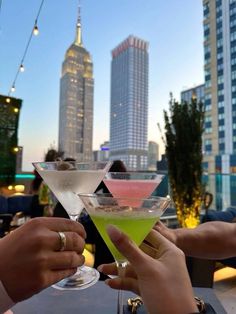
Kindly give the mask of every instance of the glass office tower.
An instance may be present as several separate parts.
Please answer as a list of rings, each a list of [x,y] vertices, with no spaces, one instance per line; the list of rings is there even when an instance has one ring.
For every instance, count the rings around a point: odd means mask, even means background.
[[[208,172],[213,173],[217,172],[226,173],[236,172],[236,0],[203,0],[204,19],[203,23],[204,27],[204,51],[205,89],[205,107],[206,111],[205,118],[204,147],[204,167]]]
[[[228,175],[236,172],[236,0],[204,0],[203,5],[204,19],[203,23],[204,29],[204,51],[205,89],[205,128],[203,144],[204,144],[204,168],[209,174],[214,173],[220,173],[214,177],[215,182],[211,185],[216,186],[220,179],[220,187],[221,193],[224,197],[224,203],[221,204],[223,209],[231,205],[235,205],[235,198],[234,200],[236,181],[236,177]],[[219,203],[219,199],[214,201]],[[223,176],[220,174],[227,174]]]
[[[80,8],[78,18],[76,29],[76,36],[75,40],[66,52],[65,58],[62,67],[62,73],[60,81],[60,101],[59,124],[59,150],[64,152],[64,157],[70,157],[74,158],[78,161],[91,161],[93,156],[92,151],[93,121],[93,95],[94,91],[93,66],[89,52],[83,47],[81,33]]]
[[[186,89],[182,91],[180,97],[182,102],[192,103],[191,102],[192,99],[197,99],[197,102],[201,102],[204,103],[204,92],[205,86],[204,84],[200,84],[202,85],[195,86],[191,88]]]
[[[148,163],[148,142],[147,138],[148,134],[148,69],[149,64],[148,47],[147,42],[134,36],[129,37],[112,50],[111,73],[111,93],[110,116],[110,160],[121,159],[129,170],[143,170],[147,169]]]

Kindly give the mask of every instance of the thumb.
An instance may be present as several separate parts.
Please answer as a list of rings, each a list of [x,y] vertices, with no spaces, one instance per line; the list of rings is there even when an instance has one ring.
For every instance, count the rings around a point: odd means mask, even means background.
[[[121,231],[116,227],[112,225],[108,225],[107,228],[107,232],[110,238],[113,243],[123,256],[127,258],[127,259],[134,267],[138,268],[144,262],[145,256],[145,255],[133,241],[131,241],[127,235]]]

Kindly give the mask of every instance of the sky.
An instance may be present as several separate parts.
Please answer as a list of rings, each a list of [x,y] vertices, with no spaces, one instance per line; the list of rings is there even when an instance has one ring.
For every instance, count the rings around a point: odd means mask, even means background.
[[[94,67],[94,125],[93,148],[98,149],[103,142],[109,139],[110,85],[111,50],[131,34],[141,38],[149,42],[149,104],[148,139],[157,142],[160,146],[160,153],[164,153],[164,147],[156,123],[160,123],[163,130],[163,110],[168,110],[169,93],[172,92],[178,101],[181,91],[203,83],[204,79],[203,64],[203,28],[202,23],[203,17],[202,0],[81,0],[82,37],[84,46],[91,54]],[[32,171],[32,162],[43,160],[45,153],[52,144],[57,148],[58,140],[59,98],[59,87],[62,63],[64,59],[65,52],[74,40],[75,34],[79,0],[45,0],[38,21],[39,35],[32,38],[24,63],[25,73],[20,73],[16,82],[16,90],[12,96],[23,100],[18,133],[18,144],[23,147],[23,171]],[[2,0],[0,15],[0,94],[7,95],[13,82],[42,0]]]

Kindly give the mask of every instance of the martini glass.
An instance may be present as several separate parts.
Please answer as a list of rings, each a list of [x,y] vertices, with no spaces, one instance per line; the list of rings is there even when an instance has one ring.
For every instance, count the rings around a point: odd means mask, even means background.
[[[112,254],[116,262],[118,270],[118,274],[120,277],[124,276],[126,266],[128,262],[124,256],[119,252],[110,239],[106,231],[107,226],[111,224],[117,227],[126,234],[139,246],[168,206],[170,202],[170,198],[152,197],[145,199],[123,198],[115,198],[111,196],[103,194],[104,195],[88,194],[79,194],[79,196],[83,202],[86,209],[101,235]],[[122,292],[118,291],[118,303],[117,314],[123,314],[123,307]]]
[[[104,180],[103,180],[108,189],[114,197],[123,198],[132,197],[128,200],[133,203],[128,204],[131,206],[138,206],[141,198],[142,199],[149,197],[152,193],[162,181],[165,175],[160,175],[155,173],[135,172],[108,172],[105,176]],[[119,201],[122,202],[122,199]]]
[[[77,221],[84,207],[83,203],[77,195],[79,193],[93,193],[102,180],[113,162],[105,162],[79,163],[72,161],[64,162],[66,161],[57,161],[55,162],[34,162],[33,164],[37,171],[65,209],[72,220]],[[96,283],[99,278],[99,272],[93,268],[87,266],[83,266],[78,268],[77,272],[72,276],[68,277],[57,283],[53,287],[62,290],[71,290],[78,289],[76,290],[84,289]]]

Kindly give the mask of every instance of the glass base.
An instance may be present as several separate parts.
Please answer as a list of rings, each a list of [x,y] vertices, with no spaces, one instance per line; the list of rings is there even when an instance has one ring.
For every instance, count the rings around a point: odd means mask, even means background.
[[[100,276],[99,272],[95,269],[87,266],[81,266],[74,275],[66,278],[58,282],[51,287],[61,290],[78,290],[85,289],[95,284],[98,280]]]

